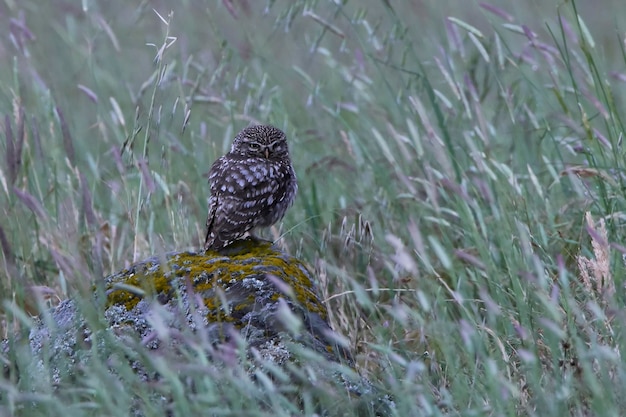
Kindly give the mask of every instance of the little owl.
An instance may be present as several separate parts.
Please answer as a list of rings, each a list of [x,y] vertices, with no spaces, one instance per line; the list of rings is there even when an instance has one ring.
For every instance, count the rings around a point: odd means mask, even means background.
[[[290,158],[285,133],[276,127],[265,125],[247,127],[236,135],[230,152],[216,160],[211,167],[209,174],[210,194],[204,250],[217,250],[242,237],[256,227],[268,227],[280,221],[293,202],[297,189],[296,176]]]

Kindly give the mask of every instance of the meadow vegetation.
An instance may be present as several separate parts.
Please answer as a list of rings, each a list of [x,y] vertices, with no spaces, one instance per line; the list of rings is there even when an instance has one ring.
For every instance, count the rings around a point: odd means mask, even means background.
[[[626,196],[625,151],[626,16],[620,1],[388,1],[236,0],[127,1],[4,0],[0,5],[0,156],[0,257],[1,339],[27,334],[32,315],[66,297],[87,300],[101,278],[151,255],[201,246],[208,191],[205,175],[212,161],[227,150],[235,133],[250,123],[272,123],[287,133],[301,189],[283,223],[265,235],[280,240],[287,251],[308,263],[319,278],[335,330],[344,335],[355,353],[357,371],[395,400],[397,416],[617,416],[626,409],[626,365],[620,356],[626,344],[624,297]],[[125,415],[137,397],[145,416],[169,415],[148,400],[154,387],[142,386],[124,365],[114,377],[96,360],[77,386],[43,387],[31,378],[0,374],[0,415],[48,416]],[[186,370],[160,363],[161,389],[178,399],[170,415],[313,415],[316,409],[305,401],[297,406],[286,400],[289,385],[267,378],[256,384],[239,371],[201,380],[192,396],[178,391]],[[0,364],[10,367],[14,358],[0,355]],[[344,401],[328,392],[328,405]]]

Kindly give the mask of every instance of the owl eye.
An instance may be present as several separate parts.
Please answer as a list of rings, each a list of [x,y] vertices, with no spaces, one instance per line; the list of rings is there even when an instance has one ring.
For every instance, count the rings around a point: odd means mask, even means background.
[[[250,149],[255,151],[260,149],[260,145],[258,143],[254,142],[250,143],[248,144],[250,145],[248,145]]]

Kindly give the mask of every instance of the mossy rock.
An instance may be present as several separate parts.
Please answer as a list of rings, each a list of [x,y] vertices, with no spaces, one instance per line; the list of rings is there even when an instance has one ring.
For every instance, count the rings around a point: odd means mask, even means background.
[[[332,330],[327,321],[327,310],[321,299],[313,276],[302,262],[272,246],[270,242],[251,240],[241,240],[218,252],[176,252],[146,260],[105,279],[106,303],[105,316],[114,329],[130,326],[141,338],[149,337],[150,327],[146,322],[146,314],[155,302],[174,312],[184,312],[182,323],[176,323],[174,319],[169,325],[179,328],[181,324],[194,327],[200,324],[209,331],[213,343],[225,342],[233,329],[244,335],[249,346],[258,347],[269,343],[278,344],[286,337],[316,351],[331,360],[351,360],[348,351],[338,346]],[[289,324],[294,318],[301,319],[302,329],[289,329]],[[203,317],[203,323],[197,323],[193,315]]]
[[[191,396],[206,382],[209,373],[215,381],[224,398],[235,398],[242,388],[238,378],[255,382],[261,374],[281,387],[276,389],[300,405],[303,395],[318,404],[323,415],[344,415],[346,410],[361,410],[358,415],[382,415],[390,402],[355,372],[349,350],[337,344],[338,338],[327,322],[328,315],[312,274],[302,262],[264,241],[243,239],[218,252],[174,252],[151,258],[105,278],[96,288],[92,302],[67,300],[35,320],[27,340],[16,337],[0,345],[0,357],[11,358],[11,370],[30,380],[26,385],[38,387],[46,392],[52,387],[75,386],[93,378],[94,369],[101,373],[99,378],[112,378],[126,386],[161,386],[179,378]],[[155,393],[155,399],[166,408],[170,406],[172,397]],[[143,415],[139,396],[132,408],[136,415]],[[171,369],[182,369],[180,376]],[[240,395],[248,395],[244,388]]]

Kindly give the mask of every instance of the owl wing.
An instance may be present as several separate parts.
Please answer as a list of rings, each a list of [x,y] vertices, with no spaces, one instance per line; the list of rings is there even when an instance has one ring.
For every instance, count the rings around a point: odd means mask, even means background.
[[[242,198],[235,195],[219,194],[216,196],[212,196],[209,201],[209,216],[207,220],[207,232],[205,242],[205,249],[218,249],[223,247],[235,240],[241,237],[247,232],[254,227],[255,217],[255,213],[249,210],[248,206]]]
[[[213,248],[218,249],[239,238],[258,224],[267,215],[280,192],[281,183],[280,179],[285,175],[274,168],[270,168],[263,160],[257,158],[237,159],[222,157],[213,164],[209,176],[209,180],[211,187],[211,196],[209,200],[209,214],[207,220],[207,231],[205,241],[205,249]]]
[[[209,200],[208,215],[206,223],[206,231],[205,242],[204,246],[205,250],[215,246],[216,235],[214,230],[214,226],[216,218],[216,214],[218,205],[218,197],[211,196]]]

